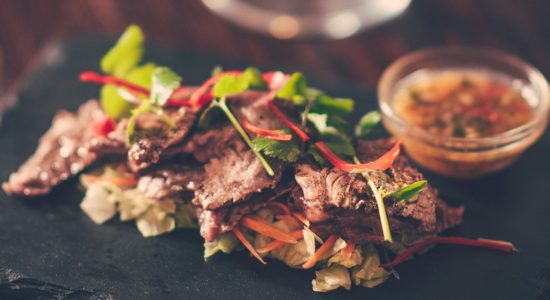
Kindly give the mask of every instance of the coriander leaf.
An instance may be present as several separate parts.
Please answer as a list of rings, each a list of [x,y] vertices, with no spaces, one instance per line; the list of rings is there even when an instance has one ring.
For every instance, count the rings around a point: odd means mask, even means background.
[[[331,133],[329,134],[324,134],[320,137],[330,149],[336,154],[340,156],[344,156],[351,157],[355,155],[355,149],[350,139],[344,135],[340,133]]]
[[[310,113],[308,115],[308,119],[314,126],[320,134],[320,139],[325,142],[328,147],[334,152],[338,155],[351,156],[355,155],[355,150],[350,138],[340,131],[332,126],[328,126],[328,115],[324,114]]]
[[[406,186],[397,191],[390,194],[389,196],[397,200],[404,201],[406,201],[410,199],[418,194],[422,191],[423,191],[427,184],[427,180],[421,180]]]
[[[158,67],[153,70],[152,75],[152,84],[150,102],[155,105],[161,106],[165,104],[170,97],[174,90],[180,85],[181,81],[181,77],[168,68],[166,67]]]
[[[100,65],[103,72],[117,76],[122,76],[137,65],[138,65],[142,58],[144,53],[144,46],[143,46],[145,38],[143,33],[139,27],[135,25],[130,25],[121,36],[116,43],[101,60]]]
[[[253,90],[267,90],[267,85],[265,81],[264,81],[262,77],[262,73],[256,68],[252,67],[247,67],[244,71],[241,76],[245,78],[245,79],[248,83],[249,88]]]
[[[337,114],[347,114],[352,112],[354,107],[354,100],[347,98],[334,98],[324,94],[322,94],[315,97],[313,107],[312,105],[311,111],[316,113]]]
[[[295,141],[295,139],[287,142],[272,140],[267,138],[261,137],[255,137],[252,141],[253,148],[257,151],[263,151],[267,156],[281,160],[285,162],[291,163],[296,161],[299,157],[301,153],[299,146]]]
[[[334,114],[328,114],[327,117],[327,125],[331,127],[333,127],[339,131],[346,134],[347,137],[351,131],[351,126],[347,120],[342,115]]]
[[[380,122],[381,118],[380,114],[376,111],[371,111],[364,115],[357,124],[355,128],[355,136],[359,138],[363,138],[370,134],[378,124]]]
[[[308,119],[321,134],[325,132],[329,129],[329,126],[327,125],[328,121],[328,116],[325,114],[309,113],[307,117]]]
[[[214,97],[218,98],[227,97],[225,96],[241,93],[245,91],[249,88],[249,82],[246,77],[242,76],[237,76],[228,74],[222,76],[217,82],[214,86],[213,91]]]
[[[152,63],[147,63],[130,70],[124,78],[127,81],[149,89],[151,88],[152,84],[152,79],[153,71],[158,67]]]
[[[305,103],[306,99],[307,91],[307,82],[305,76],[299,72],[294,72],[291,76],[285,85],[278,91],[277,97],[291,100],[297,105],[301,105]]]

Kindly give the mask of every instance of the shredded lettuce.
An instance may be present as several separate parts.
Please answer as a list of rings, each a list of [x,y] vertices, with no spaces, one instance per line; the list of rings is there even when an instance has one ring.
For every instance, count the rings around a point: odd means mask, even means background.
[[[238,240],[232,232],[227,232],[221,234],[217,236],[216,240],[213,242],[204,244],[204,259],[207,260],[207,259],[220,251],[224,253],[230,253],[236,249],[240,245]]]
[[[367,245],[363,250],[365,258],[363,262],[360,266],[355,267],[352,271],[352,275],[355,285],[361,285],[368,288],[372,288],[384,282],[391,274],[391,273],[380,267],[380,259],[378,254],[375,248],[371,245]]]
[[[132,188],[124,190],[112,183],[108,181],[109,178],[120,177],[113,168],[107,166],[101,172],[96,172],[98,178],[106,180],[94,181],[87,180],[85,176],[81,176],[81,183],[86,189],[86,194],[80,206],[83,211],[96,223],[101,224],[112,218],[118,213],[121,221],[135,220],[138,229],[144,237],[156,236],[174,230],[177,224],[185,227],[196,226],[196,218],[194,215],[191,204],[182,204],[179,209],[175,199],[169,199],[169,198],[158,200],[147,198],[141,191]]]
[[[114,217],[117,211],[116,209],[116,205],[109,197],[111,193],[103,186],[99,184],[93,184],[87,189],[86,194],[83,200],[80,205],[81,209],[85,212],[88,217],[97,224],[102,224]]]
[[[342,255],[342,251],[338,252],[328,259],[327,264],[329,266],[331,266],[335,264],[341,265],[349,269],[358,265],[360,265],[363,260],[362,253],[361,255],[360,247],[355,247],[349,259],[344,259]]]
[[[174,230],[176,226],[174,216],[173,218],[173,213],[175,213],[176,207],[174,201],[166,200],[161,201],[157,201],[156,205],[150,205],[146,212],[136,218],[136,224],[141,234],[145,237],[157,236]]]
[[[334,265],[330,267],[316,272],[316,278],[312,281],[312,285],[313,291],[318,292],[326,292],[334,290],[338,288],[342,287],[348,290],[351,288],[351,281],[349,271],[344,267],[340,265]]]

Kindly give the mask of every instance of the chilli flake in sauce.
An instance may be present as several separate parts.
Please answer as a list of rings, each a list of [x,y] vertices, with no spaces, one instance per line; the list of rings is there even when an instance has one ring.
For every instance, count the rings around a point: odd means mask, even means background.
[[[485,71],[465,70],[449,70],[430,74],[424,78],[409,81],[410,83],[397,92],[394,99],[394,107],[399,116],[409,123],[427,130],[436,135],[442,136],[476,138],[489,136],[501,133],[527,123],[533,116],[533,111],[519,91],[514,88],[511,81]]]

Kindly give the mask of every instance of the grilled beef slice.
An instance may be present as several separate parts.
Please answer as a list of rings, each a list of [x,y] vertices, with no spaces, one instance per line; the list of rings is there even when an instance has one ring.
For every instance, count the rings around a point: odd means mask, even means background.
[[[196,115],[186,108],[183,107],[178,109],[166,109],[165,113],[173,120],[176,125],[173,129],[164,128],[163,130],[149,130],[142,134],[138,134],[136,139],[130,146],[128,153],[128,159],[130,167],[133,171],[137,171],[145,169],[159,162],[162,153],[168,148],[181,142],[186,136],[196,120]]]
[[[180,198],[185,192],[192,192],[201,185],[204,175],[204,170],[202,166],[198,165],[194,165],[184,162],[172,160],[162,163],[144,172],[138,181],[137,189],[144,193],[145,196],[155,199],[161,199],[171,197],[176,197]]]
[[[361,242],[380,239],[382,234],[376,201],[371,189],[362,175],[343,172],[333,168],[319,168],[308,163],[298,164],[295,177],[299,186],[293,190],[293,206],[302,211],[318,230],[327,230],[351,240]],[[386,209],[392,231],[398,234],[434,233],[456,225],[461,222],[462,209],[450,209],[438,198],[436,190],[429,185],[424,191],[406,202],[386,202]],[[404,156],[399,156],[391,167],[384,173],[373,173],[372,179],[379,188],[382,184],[387,192],[395,191],[404,186],[423,179],[422,174],[412,167]],[[379,140],[372,142],[359,142],[358,157],[364,161],[370,161],[375,159],[391,148],[392,144],[389,140]]]
[[[200,162],[206,162],[215,157],[219,157],[223,155],[223,151],[228,147],[237,147],[235,141],[240,142],[240,136],[231,124],[227,124],[219,129],[215,129],[206,131],[196,131],[188,137],[182,142],[169,148],[163,153],[163,157],[172,157],[181,154],[191,154]],[[265,97],[268,93],[259,91],[249,91],[236,95],[232,96],[227,100],[233,112],[239,120],[245,118],[252,124],[263,129],[279,129],[284,128],[284,124],[273,114],[267,104],[269,99]]]
[[[226,206],[211,210],[206,210],[196,205],[196,210],[200,226],[200,232],[207,242],[212,242],[216,238],[217,234],[232,230],[242,217],[246,215],[254,212],[268,205],[268,203],[289,194],[293,187],[294,181],[290,180],[282,180],[275,189],[267,189],[262,192],[250,195],[250,199],[236,203],[232,205]]]
[[[209,222],[201,222],[201,233],[207,241],[212,241],[215,237],[219,230],[221,219],[217,218],[203,217],[210,215],[214,216],[216,210],[236,205],[242,202],[246,202],[265,191],[273,190],[280,181],[282,169],[279,165],[275,165],[275,177],[268,175],[258,158],[243,143],[238,141],[235,148],[227,148],[220,157],[213,157],[205,166],[205,178],[202,185],[195,193],[194,203],[200,208],[202,212],[199,220],[209,220]]]
[[[89,126],[95,120],[105,117],[97,100],[90,100],[81,106],[77,113],[61,111],[55,115],[50,128],[41,138],[35,152],[16,172],[12,174],[7,182],[2,185],[4,191],[8,194],[30,197],[46,194],[56,185],[60,182],[76,174],[96,160],[97,155],[89,151],[86,145],[94,135],[93,126]]]

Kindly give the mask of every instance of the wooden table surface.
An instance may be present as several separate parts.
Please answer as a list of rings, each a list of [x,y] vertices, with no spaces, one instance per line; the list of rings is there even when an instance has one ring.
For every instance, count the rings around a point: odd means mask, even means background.
[[[239,28],[221,19],[206,9],[200,1],[196,0],[0,0],[0,49],[3,59],[4,87],[20,76],[43,45],[49,40],[89,33],[97,33],[115,37],[130,23],[140,24],[150,39],[170,45],[224,55],[233,58],[250,60],[252,64],[273,65],[302,70],[328,80],[349,80],[367,87],[375,86],[379,75],[393,60],[410,51],[424,47],[451,44],[489,46],[511,51],[539,68],[546,76],[550,75],[550,26],[547,20],[550,10],[550,1],[544,0],[415,0],[404,15],[384,25],[358,34],[348,39],[334,41],[324,40],[278,40]]]

